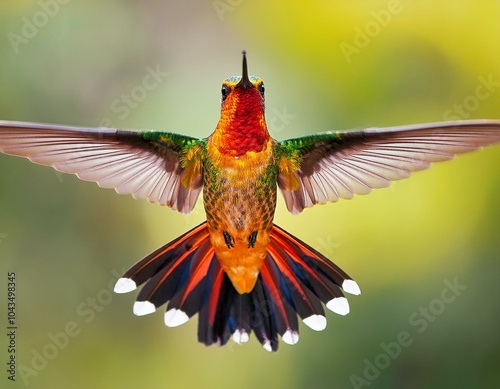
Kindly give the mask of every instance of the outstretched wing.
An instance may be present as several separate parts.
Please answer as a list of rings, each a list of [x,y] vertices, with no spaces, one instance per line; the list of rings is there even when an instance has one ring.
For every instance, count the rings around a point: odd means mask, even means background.
[[[368,194],[374,188],[388,187],[391,181],[403,179],[410,176],[411,172],[429,168],[433,162],[448,160],[460,153],[469,152],[500,141],[500,120],[474,120],[393,127],[323,133],[305,137],[281,141],[279,149],[281,154],[279,165],[278,185],[282,192],[289,211],[295,214],[315,204],[338,201],[339,198],[351,199],[354,194]]]
[[[190,212],[195,204],[202,187],[200,155],[202,148],[198,139],[165,132],[124,130],[111,128],[88,128],[21,122],[0,121],[0,151],[4,153],[27,158],[36,163],[53,167],[62,172],[75,174],[82,180],[97,182],[100,187],[113,188],[120,194],[131,194],[134,198],[143,199],[165,205],[184,213]]]

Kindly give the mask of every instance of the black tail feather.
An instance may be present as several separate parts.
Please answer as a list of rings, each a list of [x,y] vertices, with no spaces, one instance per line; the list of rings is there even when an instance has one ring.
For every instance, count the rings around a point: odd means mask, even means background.
[[[225,345],[231,337],[237,343],[246,343],[252,331],[267,351],[277,351],[279,336],[290,345],[298,342],[299,325],[297,315],[301,317],[305,324],[316,330],[321,330],[327,325],[323,303],[332,310],[343,315],[350,311],[342,290],[359,295],[359,287],[348,275],[317,251],[275,225],[264,261],[254,289],[248,294],[239,294],[220,265],[209,239],[208,230],[205,222],[149,255],[128,270],[118,282],[115,290],[121,293],[128,292],[145,283],[134,305],[134,312],[139,315],[150,313],[160,306],[168,302],[168,308],[165,314],[165,325],[176,326],[184,323],[197,313],[199,314],[198,337],[200,343]]]

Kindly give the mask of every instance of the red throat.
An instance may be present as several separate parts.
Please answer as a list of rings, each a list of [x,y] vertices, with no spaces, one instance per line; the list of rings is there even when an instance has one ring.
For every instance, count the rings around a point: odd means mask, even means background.
[[[216,129],[213,135],[213,140],[220,152],[227,155],[238,156],[242,155],[250,151],[258,152],[262,151],[269,139],[269,135],[264,116],[264,109],[261,97],[258,91],[254,88],[244,89],[243,88],[234,91],[227,99],[223,106],[220,119]]]

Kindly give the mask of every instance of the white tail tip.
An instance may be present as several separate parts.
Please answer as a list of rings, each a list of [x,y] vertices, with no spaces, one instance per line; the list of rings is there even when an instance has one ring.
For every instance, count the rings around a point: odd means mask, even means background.
[[[232,338],[234,342],[240,345],[249,341],[249,336],[247,332],[239,329],[238,329],[233,333]]]
[[[327,322],[325,317],[321,315],[312,315],[302,320],[305,324],[312,329],[316,331],[321,331],[325,329],[326,327]]]
[[[295,331],[293,331],[289,329],[282,335],[282,340],[287,344],[294,345],[298,343],[299,338],[299,334]]]
[[[348,301],[345,297],[339,297],[331,300],[326,304],[326,307],[332,311],[338,314],[343,316],[348,314],[350,311],[350,309]]]
[[[129,278],[121,278],[117,280],[117,281],[114,288],[114,292],[119,294],[126,293],[130,292],[136,289],[137,287],[136,283],[133,280]]]
[[[138,316],[142,316],[153,313],[156,309],[155,305],[148,301],[136,301],[133,306],[133,313]]]
[[[361,293],[361,291],[357,283],[353,280],[347,279],[348,280],[344,280],[342,284],[342,289],[346,292],[355,295],[360,295]]]
[[[164,318],[164,322],[166,326],[171,327],[176,327],[181,325],[185,323],[189,320],[189,318],[187,314],[181,310],[177,309],[174,308],[166,312]]]

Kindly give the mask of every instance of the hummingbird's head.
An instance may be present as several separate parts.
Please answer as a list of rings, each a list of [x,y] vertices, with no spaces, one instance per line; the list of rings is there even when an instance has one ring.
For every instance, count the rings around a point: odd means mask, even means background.
[[[220,151],[226,154],[237,156],[244,154],[249,151],[261,151],[267,143],[270,137],[267,128],[264,115],[265,102],[264,95],[264,85],[262,80],[258,77],[248,75],[248,71],[245,51],[243,51],[243,63],[242,76],[234,76],[225,80],[222,85],[221,117],[215,131],[212,139]]]
[[[246,51],[242,51],[243,57],[242,76],[233,76],[228,78],[223,82],[221,90],[221,109],[224,110],[225,106],[229,105],[231,106],[236,103],[240,105],[245,106],[250,110],[254,110],[258,107],[264,112],[265,90],[263,80],[256,76],[249,76],[246,57]]]

